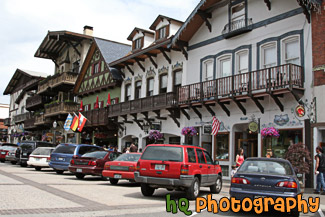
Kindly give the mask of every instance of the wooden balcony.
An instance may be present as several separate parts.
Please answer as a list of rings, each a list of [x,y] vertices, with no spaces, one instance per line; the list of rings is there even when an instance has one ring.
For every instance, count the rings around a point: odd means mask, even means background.
[[[225,26],[222,32],[222,35],[227,39],[247,32],[252,31],[252,27],[253,21],[252,23],[252,18],[246,18],[248,19],[243,19],[234,21],[227,24]]]
[[[121,115],[131,114],[156,110],[169,108],[176,107],[177,105],[177,98],[175,93],[166,93],[162,94],[138,99],[121,103],[109,106],[109,111],[108,115],[109,117],[113,117]]]
[[[57,74],[49,78],[45,79],[45,81],[38,85],[38,94],[50,94],[54,92],[59,90],[64,91],[68,91],[74,87],[72,86],[74,86],[78,76],[78,74],[73,72],[66,72],[58,74]]]
[[[108,109],[106,108],[99,108],[101,109],[96,109],[83,112],[82,113],[88,120],[86,123],[85,127],[93,127],[104,126],[108,126],[109,122],[108,117]]]
[[[35,124],[35,117],[31,117],[31,118],[25,120],[24,123],[24,129],[29,130],[36,129],[37,127]]]
[[[37,126],[42,125],[48,125],[52,124],[52,122],[50,118],[45,118],[45,115],[43,114],[35,117],[35,122],[33,123]]]
[[[6,118],[5,120],[4,118],[4,125],[6,126],[10,126],[11,119],[10,118]]]
[[[253,100],[258,106],[263,114],[263,109],[261,109],[261,105],[256,99],[264,96],[269,95],[273,98],[282,111],[283,107],[277,97],[285,93],[292,93],[298,102],[300,98],[299,95],[303,94],[303,86],[304,78],[303,67],[291,64],[283,65],[259,70],[218,79],[189,85],[178,88],[178,103],[180,107],[196,104],[201,105],[199,104],[210,102],[224,102],[234,100],[244,113],[245,113],[243,108],[238,100],[245,100],[245,98],[252,98]]]
[[[37,95],[27,98],[26,103],[26,109],[32,111],[36,110],[40,108],[44,107],[44,104],[49,102],[44,96],[38,95]]]
[[[79,108],[79,106],[77,103],[71,102],[60,102],[51,105],[45,108],[45,117],[55,116],[68,114],[69,113],[77,112]]]
[[[21,114],[13,116],[14,123],[21,123],[25,121],[25,120],[30,118],[30,116],[31,118],[30,113],[24,113],[22,114]]]

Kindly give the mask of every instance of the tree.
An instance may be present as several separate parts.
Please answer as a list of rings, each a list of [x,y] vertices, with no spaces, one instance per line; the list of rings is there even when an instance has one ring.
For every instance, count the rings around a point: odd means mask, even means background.
[[[286,158],[292,165],[295,170],[296,173],[300,173],[302,174],[304,173],[309,174],[310,171],[311,161],[310,153],[308,149],[305,144],[299,143],[295,144],[293,144],[289,146],[288,150],[285,156],[285,160]]]

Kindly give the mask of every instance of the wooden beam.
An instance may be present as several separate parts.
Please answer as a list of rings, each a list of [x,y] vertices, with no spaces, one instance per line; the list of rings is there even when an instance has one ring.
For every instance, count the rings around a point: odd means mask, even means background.
[[[205,108],[207,109],[209,113],[210,113],[212,116],[215,116],[215,113],[210,106],[212,106],[210,104],[203,104]],[[213,105],[213,104],[212,104]]]
[[[136,119],[133,119],[134,122],[138,125],[141,130],[143,130],[143,125],[141,125],[141,121]]]
[[[209,22],[208,18],[212,18],[212,16],[211,12],[208,13],[204,11],[200,10],[197,11],[199,12],[197,12],[200,17],[201,17],[204,22],[205,20],[205,23],[211,33],[212,30],[212,27],[210,22]]]
[[[161,120],[167,120],[167,117],[161,117],[160,114],[160,110],[155,110],[153,111],[157,116],[154,118]]]
[[[156,62],[154,60],[152,56],[148,56],[149,59],[156,69],[158,68],[158,66]]]
[[[238,107],[243,113],[245,116],[246,114],[246,110],[239,100],[235,100],[237,99],[234,97],[232,97],[232,99]]]
[[[302,95],[304,94],[304,90],[297,90],[294,89],[290,90],[291,93],[299,104],[302,104],[301,97],[300,98],[299,94]]]
[[[144,67],[140,62],[138,58],[134,58],[137,63],[142,70],[144,72],[145,72],[145,68]]]
[[[271,97],[275,102],[283,113],[284,110],[284,106],[283,105],[276,95],[274,95],[271,91],[269,94]]]
[[[67,43],[71,46],[72,46],[75,51],[76,51],[80,58],[81,55],[77,48],[76,47],[77,46],[78,46],[79,43],[76,44],[78,45],[75,46],[74,43],[73,45],[71,41],[67,40],[66,39],[66,43]]]
[[[264,0],[264,1],[268,8],[268,10],[271,10],[271,4],[270,0]]]
[[[251,94],[250,97],[252,100],[256,105],[258,107],[262,114],[264,114],[264,108],[261,103],[260,103],[258,98],[254,98]]]
[[[190,116],[189,115],[184,108],[179,109],[181,110],[181,111],[188,120],[190,120]]]
[[[142,116],[143,114],[145,116],[145,120],[151,125],[152,123],[150,119],[148,117],[148,112],[142,112]]]
[[[126,66],[130,73],[134,76],[134,71],[130,68],[128,64],[126,64]]]
[[[186,59],[187,61],[188,59],[188,54],[186,50],[185,51],[185,47],[188,47],[188,43],[184,41],[179,40],[176,42],[177,46],[179,46],[183,54]]]
[[[166,109],[169,111],[170,115],[169,116],[171,117],[178,127],[180,127],[180,123],[177,119],[177,117],[176,113],[174,109]]]
[[[311,15],[310,14],[308,9],[304,3],[303,4],[303,0],[298,0],[299,5],[302,7],[303,11],[303,13],[304,13],[309,24],[310,24]]]
[[[230,112],[226,106],[225,107],[225,103],[223,103],[218,100],[217,101],[218,105],[222,108],[227,115],[230,116]]]
[[[196,107],[191,107],[193,110],[202,121],[202,115]]]
[[[168,56],[165,51],[165,49],[161,48],[159,48],[159,49],[165,58],[168,62],[170,64],[171,64],[171,60]]]

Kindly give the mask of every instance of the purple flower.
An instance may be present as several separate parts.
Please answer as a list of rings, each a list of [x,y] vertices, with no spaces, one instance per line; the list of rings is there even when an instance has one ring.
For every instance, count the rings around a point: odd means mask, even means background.
[[[261,130],[261,134],[263,138],[268,137],[274,137],[278,138],[280,135],[278,130],[273,127],[268,127],[270,128],[264,128]]]
[[[182,136],[183,135],[193,136],[197,134],[197,129],[196,131],[195,127],[184,127],[181,132]]]

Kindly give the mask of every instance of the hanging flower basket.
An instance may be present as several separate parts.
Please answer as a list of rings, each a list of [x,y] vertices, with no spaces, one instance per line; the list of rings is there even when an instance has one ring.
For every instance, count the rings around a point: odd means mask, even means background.
[[[159,132],[161,131],[155,130],[150,130],[149,133],[149,137],[148,135],[149,140],[151,140],[155,142],[158,140],[162,139],[163,138],[163,134],[161,133]]]
[[[261,130],[261,134],[263,139],[269,137],[274,137],[278,138],[280,136],[279,132],[276,128],[272,127],[268,127],[270,128],[264,128]]]
[[[184,127],[181,132],[182,135],[187,136],[193,136],[197,135],[197,129],[196,131],[195,127]]]

